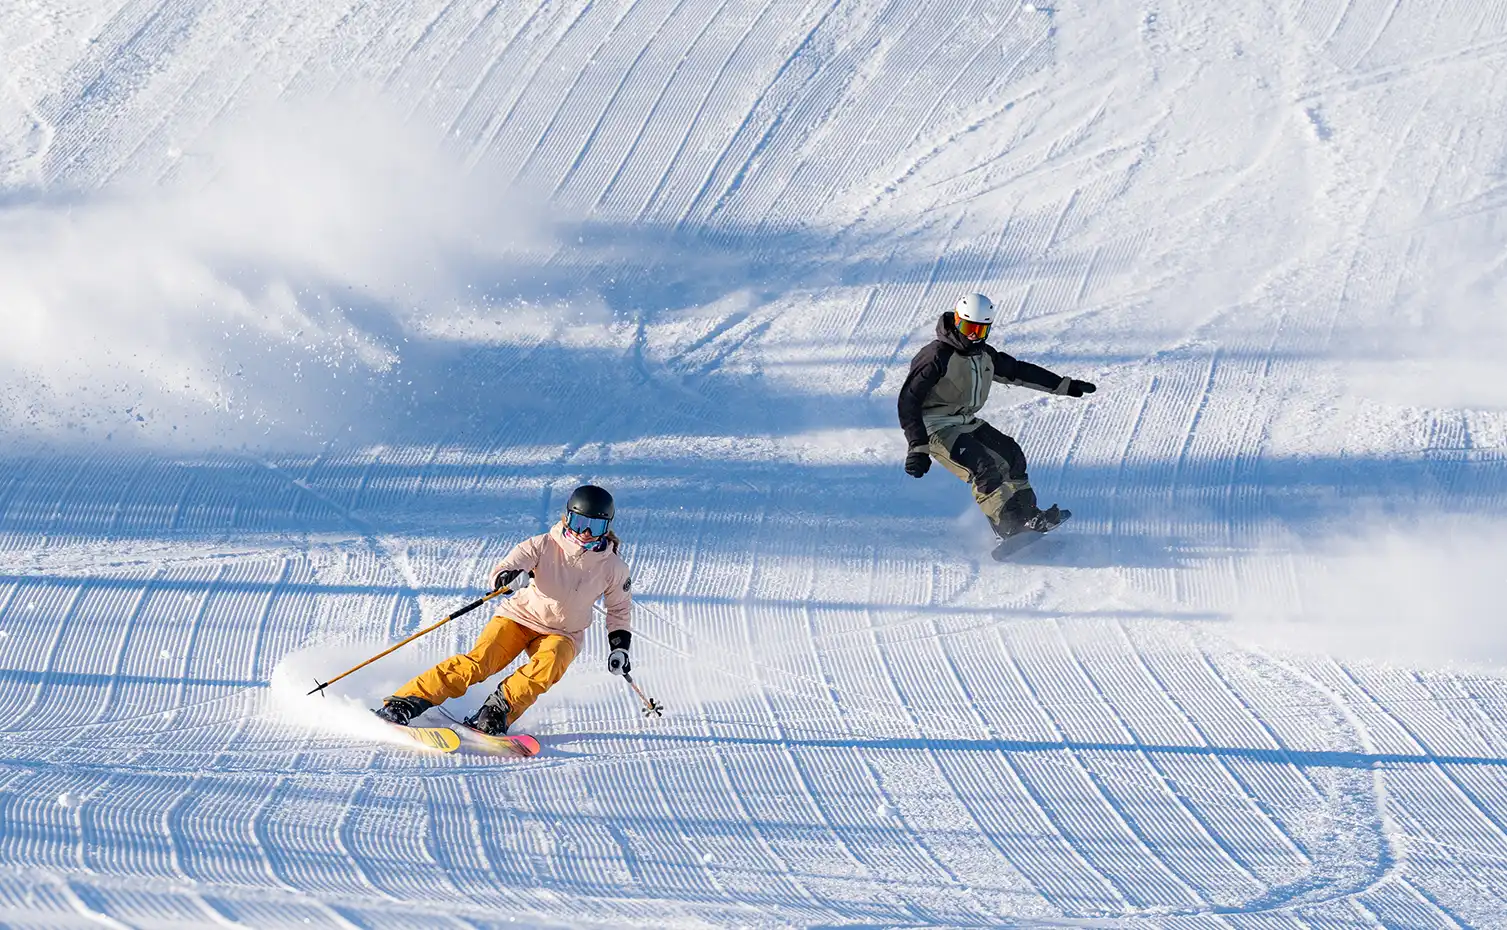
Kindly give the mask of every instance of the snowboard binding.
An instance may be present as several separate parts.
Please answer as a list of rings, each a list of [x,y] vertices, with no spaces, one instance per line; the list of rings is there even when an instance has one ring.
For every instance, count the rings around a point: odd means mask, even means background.
[[[1071,517],[1071,511],[1059,507],[1054,503],[1049,509],[1039,511],[1026,520],[1008,528],[996,526],[995,533],[999,541],[991,553],[993,560],[1002,562],[1044,535],[1059,526]]]

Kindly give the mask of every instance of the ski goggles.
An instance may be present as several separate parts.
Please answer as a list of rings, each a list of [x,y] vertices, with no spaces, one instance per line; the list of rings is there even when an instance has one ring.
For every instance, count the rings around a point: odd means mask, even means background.
[[[982,323],[956,318],[956,326],[960,334],[966,338],[978,340],[985,340],[992,325],[992,323]]]
[[[565,528],[574,538],[584,541],[591,541],[599,539],[606,535],[611,521],[607,518],[590,517],[572,512],[566,514]]]

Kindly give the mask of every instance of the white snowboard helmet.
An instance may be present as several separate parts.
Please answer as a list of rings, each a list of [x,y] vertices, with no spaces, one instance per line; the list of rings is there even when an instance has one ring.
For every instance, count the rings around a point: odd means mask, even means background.
[[[955,323],[959,331],[965,338],[975,341],[984,341],[994,320],[994,305],[985,295],[974,293],[964,296],[958,300],[954,308]]]

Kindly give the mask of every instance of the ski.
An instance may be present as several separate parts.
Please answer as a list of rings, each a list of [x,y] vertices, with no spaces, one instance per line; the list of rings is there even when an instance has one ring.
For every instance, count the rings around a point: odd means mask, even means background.
[[[1060,520],[1046,530],[1023,530],[1001,540],[990,553],[995,561],[1004,562],[1047,534],[1059,527],[1071,517],[1071,511],[1063,510]]]
[[[536,737],[526,734],[509,734],[498,736],[491,735],[462,724],[468,737],[474,738],[481,744],[504,754],[527,757],[539,754],[541,747]]]
[[[459,735],[451,727],[417,726],[403,726],[383,720],[385,725],[425,748],[451,754],[460,748],[461,742]]]
[[[538,754],[542,748],[534,736],[526,734],[514,734],[494,735],[485,733],[471,726],[463,720],[459,720],[441,708],[440,713],[452,722],[458,730],[478,745],[501,754],[528,757]]]
[[[439,713],[451,722],[454,726],[405,726],[383,721],[386,726],[424,748],[445,753],[453,753],[461,748],[463,741],[461,733],[476,746],[497,753],[523,757],[533,756],[540,752],[541,746],[536,738],[527,734],[510,734],[495,736],[480,731],[438,708]]]

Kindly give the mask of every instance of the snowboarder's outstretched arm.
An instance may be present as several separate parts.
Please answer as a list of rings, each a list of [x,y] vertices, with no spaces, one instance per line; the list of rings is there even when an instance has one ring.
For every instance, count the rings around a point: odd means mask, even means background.
[[[1019,360],[990,346],[986,346],[994,361],[994,382],[1026,387],[1055,394],[1077,397],[1096,391],[1096,386],[1090,382],[1077,380],[1059,375],[1035,364]]]

